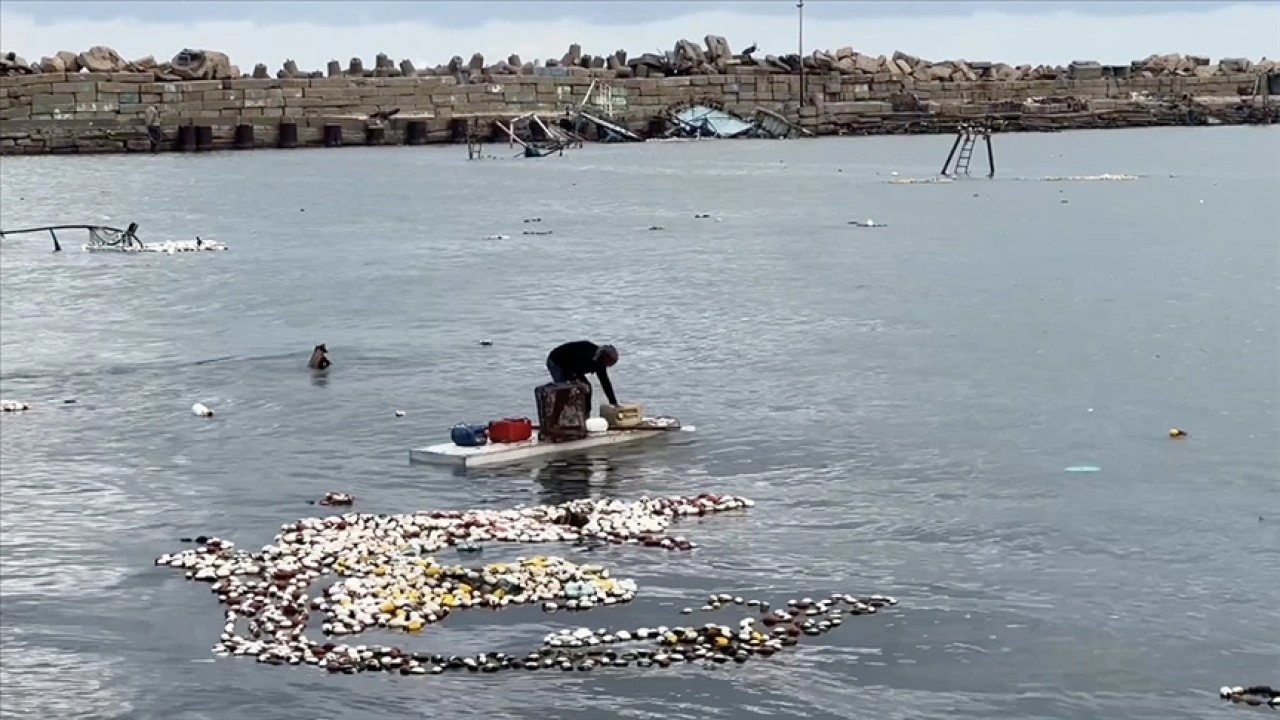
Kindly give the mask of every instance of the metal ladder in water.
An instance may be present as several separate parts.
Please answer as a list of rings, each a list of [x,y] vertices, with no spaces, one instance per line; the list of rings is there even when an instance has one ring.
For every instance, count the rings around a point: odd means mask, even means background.
[[[977,135],[974,133],[966,131],[963,136],[959,153],[956,159],[953,174],[962,174],[969,175],[970,164],[973,152],[976,145]]]

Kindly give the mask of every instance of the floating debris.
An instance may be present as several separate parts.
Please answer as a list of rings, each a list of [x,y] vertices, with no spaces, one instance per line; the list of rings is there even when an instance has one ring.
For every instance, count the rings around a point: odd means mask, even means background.
[[[674,519],[751,508],[754,501],[736,496],[705,494],[691,497],[643,498],[637,501],[587,500],[506,510],[434,511],[395,515],[354,514],[305,519],[283,525],[274,542],[259,552],[238,551],[230,541],[200,537],[200,547],[158,557],[155,564],[182,570],[188,579],[208,582],[226,608],[224,629],[213,653],[219,656],[253,656],[261,663],[317,666],[338,674],[377,670],[407,674],[554,668],[578,671],[621,666],[666,667],[678,662],[741,663],[753,657],[767,657],[807,636],[818,636],[842,624],[844,614],[870,614],[897,601],[879,594],[866,598],[837,594],[818,601],[807,598],[787,602],[787,610],[769,611],[769,603],[726,594],[713,595],[709,606],[746,605],[764,616],[740,620],[736,629],[719,625],[610,631],[566,630],[547,637],[543,648],[520,658],[497,652],[468,657],[410,653],[394,648],[316,642],[304,636],[311,612],[323,615],[322,632],[330,636],[350,635],[375,627],[415,632],[461,609],[537,603],[548,613],[630,603],[638,591],[634,580],[611,577],[609,570],[548,555],[474,567],[440,564],[430,554],[448,546],[461,550],[487,542],[596,542],[636,544],[673,550],[692,549],[694,543],[665,535]],[[338,578],[317,597],[307,595],[310,585],[327,574]],[[650,640],[652,649],[604,650],[604,646]]]
[[[648,228],[649,231],[657,231],[664,230],[663,226],[653,225]]]
[[[1131,181],[1138,180],[1140,176],[1125,174],[1108,174],[1080,176],[1048,176],[1039,178],[1040,181],[1049,182],[1088,181]]]
[[[202,403],[198,402],[193,404],[191,410],[196,416],[203,417],[211,417],[214,415],[214,411]]]
[[[1232,687],[1224,686],[1219,690],[1219,698],[1236,703],[1242,703],[1254,706],[1259,706],[1265,704],[1272,708],[1280,708],[1280,689],[1276,689],[1269,686],[1252,686],[1248,687],[1236,686]]]
[[[533,235],[540,236],[549,235],[553,234],[553,231],[523,231],[522,235]]]
[[[225,244],[214,241],[205,241],[198,238],[193,242],[189,241],[168,241],[160,243],[149,243],[133,250],[127,250],[124,252],[155,252],[169,254],[200,252],[225,251],[229,249]],[[91,252],[104,252],[108,250],[87,243],[82,249]],[[114,248],[109,251],[122,251]]]
[[[1107,181],[1134,181],[1140,179],[1140,176],[1124,174],[1101,174],[1099,175],[1071,176],[1047,176],[1036,178],[1012,178],[1008,180],[1025,181],[1056,182]],[[898,178],[887,181],[888,184],[903,185],[934,184],[943,184],[956,182],[954,177],[932,177],[930,178]]]
[[[473,569],[440,566],[420,557],[405,557],[404,562],[430,580],[417,589],[398,586],[407,577],[387,569],[362,578],[353,576],[333,585],[324,595],[308,602],[304,586],[327,567],[343,575],[342,560],[315,554],[298,559],[285,549],[332,547],[326,540],[270,546],[255,558],[216,538],[205,538],[204,548],[158,559],[157,563],[187,569],[188,578],[214,580],[213,589],[228,607],[222,640],[213,650],[217,656],[249,656],[269,665],[312,665],[334,673],[381,671],[410,675],[439,674],[449,671],[485,672],[550,669],[585,671],[611,667],[665,667],[694,661],[715,665],[767,657],[800,643],[802,637],[818,637],[845,623],[845,615],[869,615],[898,603],[894,598],[877,595],[864,598],[837,593],[818,601],[807,598],[788,601],[788,610],[768,611],[768,602],[749,601],[768,615],[761,619],[746,617],[733,626],[709,623],[702,626],[617,629],[565,628],[544,637],[540,647],[521,657],[493,652],[464,656],[415,653],[391,647],[318,643],[303,636],[310,609],[327,615],[323,630],[330,635],[350,634],[375,626],[413,633],[446,617],[453,608],[482,607],[498,608],[539,593],[566,597],[564,609],[578,610],[630,601],[636,590],[634,581],[612,579],[604,568],[576,565],[560,558],[535,557]],[[459,520],[479,513],[421,513],[399,519]],[[561,605],[551,599],[543,603],[544,612],[557,612]],[[381,553],[381,547],[352,547],[352,555],[369,549]],[[424,598],[441,592],[439,604]],[[564,507],[544,505],[543,512]],[[245,624],[249,638],[238,633]],[[627,647],[644,642],[650,647]],[[521,569],[533,569],[522,578]]]
[[[880,228],[887,227],[887,224],[883,223],[878,223],[871,219],[864,221],[849,221],[848,224],[853,226],[865,228]]]
[[[7,412],[21,412],[29,410],[32,406],[28,403],[23,401],[7,400],[0,400],[0,411]]]
[[[800,636],[820,636],[843,624],[845,610],[839,603],[846,602],[853,615],[874,614],[878,609],[896,604],[896,600],[879,596],[864,599],[836,593],[829,599],[807,604],[802,615],[780,612],[770,616],[776,621],[763,623],[768,629],[758,628],[756,618],[743,618],[734,626],[709,623],[700,627],[684,626],[616,630],[581,628],[565,628],[544,637],[541,649],[529,655],[534,666],[524,665],[525,669],[557,668],[568,664],[581,671],[599,666],[667,667],[673,664],[699,661],[705,664],[743,663],[754,657],[768,657],[788,647],[798,645]],[[607,648],[648,641],[654,647],[631,650],[612,650]],[[693,609],[685,607],[680,614],[689,615]]]
[[[534,218],[527,218],[522,221],[525,223],[539,223],[543,221],[539,216]]]
[[[329,491],[324,496],[317,504],[323,506],[350,506],[354,504],[354,497],[350,494],[334,491]]]
[[[707,219],[711,218],[711,214],[707,213],[699,213],[694,215],[694,219]]]
[[[481,340],[479,344],[482,346],[492,346],[493,344],[492,340],[488,339],[483,339],[485,340]]]
[[[1098,472],[1100,468],[1093,466],[1073,466],[1063,469],[1067,472],[1076,473],[1087,473]]]
[[[952,177],[936,177],[934,178],[899,178],[888,181],[889,184],[899,184],[903,185],[912,184],[942,184],[956,182]]]
[[[483,238],[485,240],[505,240],[510,239],[510,235],[490,235]]]

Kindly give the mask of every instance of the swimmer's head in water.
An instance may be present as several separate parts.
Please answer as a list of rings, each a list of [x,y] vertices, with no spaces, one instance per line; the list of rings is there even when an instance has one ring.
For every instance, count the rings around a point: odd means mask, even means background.
[[[597,361],[607,367],[612,367],[618,362],[619,356],[618,352],[614,346],[610,345],[603,345],[597,350],[596,357]]]
[[[327,349],[324,343],[314,346],[313,352],[309,360],[308,365],[311,369],[325,369],[331,364],[327,357]]]

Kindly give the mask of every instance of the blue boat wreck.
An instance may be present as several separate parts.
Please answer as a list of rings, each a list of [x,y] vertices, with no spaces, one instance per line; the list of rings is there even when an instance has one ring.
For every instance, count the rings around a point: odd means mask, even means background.
[[[756,108],[753,116],[749,119],[738,116],[710,103],[697,103],[670,107],[665,114],[670,127],[664,136],[674,138],[714,138],[721,139],[744,138],[787,139],[805,136],[813,136],[810,132],[791,122],[781,115],[763,108]]]

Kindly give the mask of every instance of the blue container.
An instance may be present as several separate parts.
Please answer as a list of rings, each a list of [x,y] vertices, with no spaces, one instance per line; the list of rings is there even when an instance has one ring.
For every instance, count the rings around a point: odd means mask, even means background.
[[[450,435],[451,439],[456,445],[464,447],[476,447],[488,444],[488,430],[486,425],[472,425],[461,423],[452,427]]]

